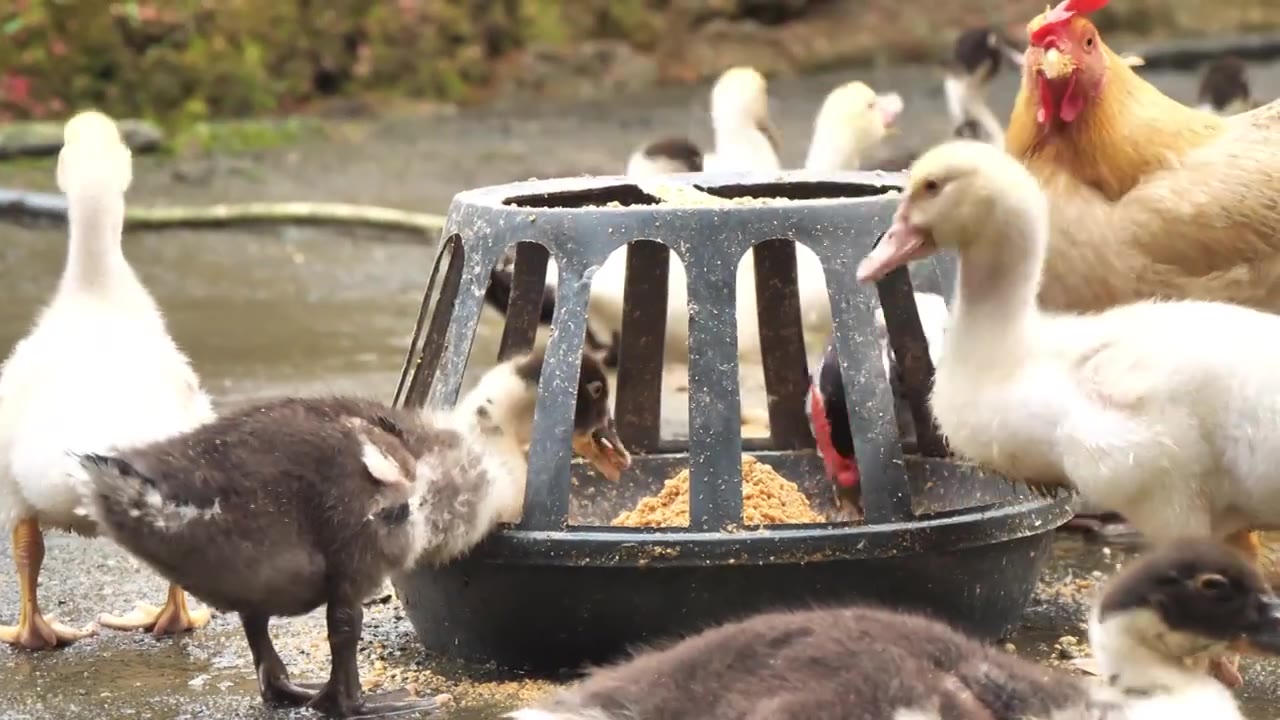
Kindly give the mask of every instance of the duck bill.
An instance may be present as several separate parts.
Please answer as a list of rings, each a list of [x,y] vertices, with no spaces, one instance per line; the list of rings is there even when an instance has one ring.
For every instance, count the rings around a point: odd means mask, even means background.
[[[877,96],[876,105],[883,124],[886,129],[892,129],[904,109],[904,102],[900,94],[894,92]]]
[[[630,455],[617,434],[614,424],[611,420],[607,426],[588,433],[574,434],[573,445],[575,453],[589,461],[606,479],[616,482],[630,466],[631,460]]]
[[[1265,612],[1260,623],[1245,635],[1242,643],[1250,651],[1261,654],[1275,656],[1280,656],[1280,597],[1272,596],[1264,601]]]
[[[905,202],[895,215],[894,222],[890,229],[880,238],[870,252],[860,263],[857,270],[857,278],[859,282],[879,281],[896,269],[916,260],[930,256],[937,251],[937,247],[928,231],[909,223],[906,219],[907,204]]]

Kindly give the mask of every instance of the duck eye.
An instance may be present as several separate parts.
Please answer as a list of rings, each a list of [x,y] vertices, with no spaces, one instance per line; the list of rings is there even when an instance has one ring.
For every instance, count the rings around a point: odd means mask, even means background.
[[[1196,577],[1195,582],[1196,587],[1205,592],[1215,594],[1220,594],[1230,590],[1230,582],[1223,576],[1216,574],[1205,574]]]
[[[922,185],[923,191],[928,194],[935,194],[940,190],[940,185],[938,181],[933,179],[928,179]]]
[[[592,381],[587,384],[588,391],[593,398],[599,398],[603,391],[603,382],[596,380],[598,381]]]

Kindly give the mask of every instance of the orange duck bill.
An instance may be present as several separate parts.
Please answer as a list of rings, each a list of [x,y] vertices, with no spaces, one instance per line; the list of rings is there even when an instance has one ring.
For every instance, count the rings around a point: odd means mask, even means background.
[[[857,270],[857,281],[862,282],[877,281],[882,279],[892,271],[913,261],[927,257],[939,251],[928,230],[909,224],[906,220],[903,210],[905,203],[895,216],[894,223],[890,229],[879,238],[868,254],[860,263]]]
[[[624,471],[630,467],[631,457],[617,433],[614,423],[610,420],[606,425],[585,433],[578,433],[573,436],[573,448],[576,453],[587,460],[605,477],[611,481],[618,481]]]

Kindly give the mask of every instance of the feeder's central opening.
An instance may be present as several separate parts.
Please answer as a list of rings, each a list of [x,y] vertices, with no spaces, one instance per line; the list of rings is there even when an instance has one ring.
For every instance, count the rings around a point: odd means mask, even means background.
[[[642,190],[637,185],[618,185],[613,186],[509,197],[503,201],[503,205],[533,208],[577,208],[610,206],[657,205],[661,203],[660,199]]]
[[[897,191],[897,186],[828,181],[793,181],[789,182],[739,184],[712,186],[694,185],[697,189],[710,195],[729,200],[734,200],[746,198],[788,200],[807,200],[873,197]]]
[[[609,207],[718,204],[722,200],[726,206],[778,202],[829,199],[850,199],[879,196],[897,190],[896,186],[832,181],[788,181],[718,185],[686,185],[675,183],[668,185],[658,180],[648,190],[632,184],[516,196],[504,199],[503,205],[533,208],[566,208]]]

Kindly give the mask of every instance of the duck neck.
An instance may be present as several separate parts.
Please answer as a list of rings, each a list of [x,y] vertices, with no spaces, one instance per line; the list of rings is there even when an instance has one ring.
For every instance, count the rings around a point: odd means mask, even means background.
[[[843,132],[819,122],[815,128],[804,166],[806,170],[825,172],[833,172],[858,169],[861,162],[861,150],[851,132]]]
[[[124,197],[116,193],[94,193],[68,196],[69,246],[67,260],[59,289],[86,292],[109,293],[121,287],[121,283],[135,284],[136,277],[125,259],[122,248],[122,234],[125,211]]]
[[[963,356],[967,353],[979,353],[986,357],[992,355],[992,348],[999,348],[999,355],[1012,361],[1020,348],[1034,347],[1034,335],[1040,316],[1036,298],[1038,293],[1043,251],[1018,254],[996,243],[989,247],[973,248],[961,255],[953,314],[944,341],[949,357]]]
[[[1090,622],[1090,643],[1095,653],[1103,678],[1110,687],[1128,697],[1143,697],[1177,692],[1200,685],[1211,687],[1218,686],[1218,681],[1207,674],[1205,662],[1193,662],[1182,659],[1206,657],[1202,654],[1212,648],[1206,643],[1197,643],[1182,634],[1170,631],[1155,634],[1148,632],[1160,622],[1148,611],[1122,613],[1099,624],[1095,610]],[[1146,642],[1148,636],[1161,638],[1162,642]]]
[[[735,165],[743,165],[751,167],[765,164],[775,166],[779,164],[773,141],[757,122],[751,119],[734,117],[729,118],[713,117],[713,125],[715,153],[723,159],[733,159]]]

